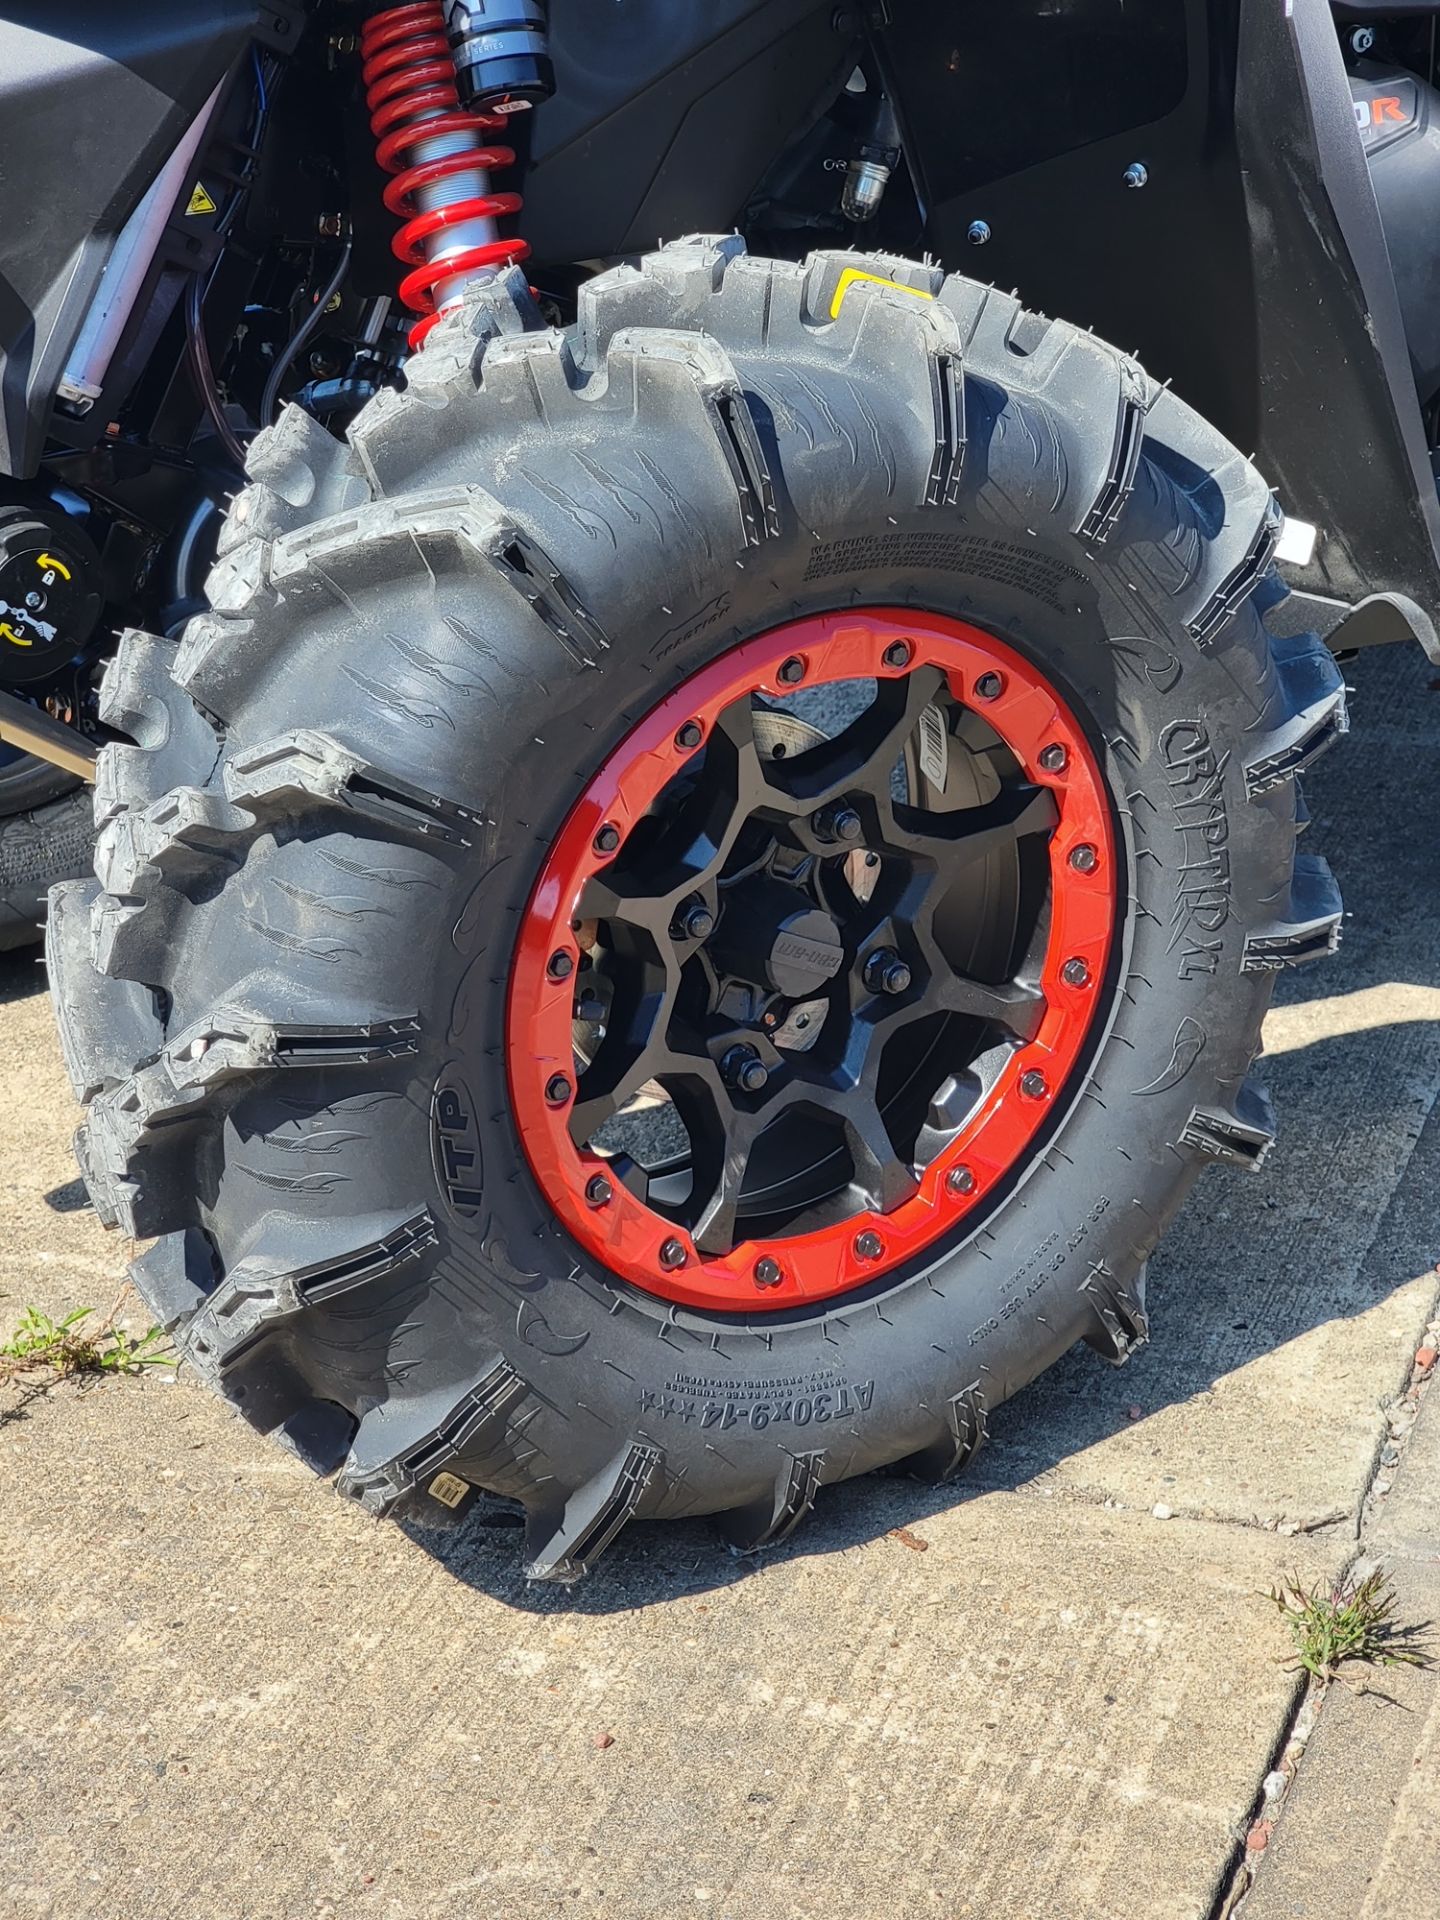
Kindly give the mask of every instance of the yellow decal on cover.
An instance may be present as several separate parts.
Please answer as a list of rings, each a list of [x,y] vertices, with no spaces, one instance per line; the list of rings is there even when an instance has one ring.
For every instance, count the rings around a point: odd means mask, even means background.
[[[928,291],[908,286],[894,280],[855,268],[847,268],[841,275],[831,304],[830,315],[832,319],[838,318],[846,295],[851,285],[861,281],[892,288],[926,300],[932,300],[935,296]]]

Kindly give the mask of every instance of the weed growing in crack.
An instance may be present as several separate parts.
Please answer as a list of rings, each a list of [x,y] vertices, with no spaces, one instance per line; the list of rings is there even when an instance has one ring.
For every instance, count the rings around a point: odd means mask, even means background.
[[[1319,1582],[1307,1589],[1296,1574],[1267,1594],[1283,1615],[1295,1644],[1291,1669],[1303,1669],[1323,1684],[1335,1678],[1344,1662],[1357,1661],[1379,1666],[1429,1666],[1432,1658],[1420,1639],[1421,1629],[1399,1625],[1394,1617],[1398,1598],[1387,1576],[1378,1569],[1357,1581],[1347,1576],[1337,1586]]]
[[[175,1364],[162,1329],[154,1325],[138,1339],[115,1327],[113,1312],[92,1326],[94,1309],[78,1307],[58,1320],[32,1306],[22,1312],[16,1332],[0,1344],[0,1383],[45,1372],[61,1377],[137,1374],[150,1366]]]

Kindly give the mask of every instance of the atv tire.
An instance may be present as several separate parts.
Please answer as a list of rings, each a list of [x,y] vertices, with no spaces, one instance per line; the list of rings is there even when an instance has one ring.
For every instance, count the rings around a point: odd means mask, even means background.
[[[981,1446],[989,1412],[1082,1338],[1117,1363],[1145,1338],[1144,1261],[1204,1165],[1257,1166],[1272,1140],[1270,1105],[1248,1078],[1276,968],[1333,947],[1341,908],[1324,861],[1297,855],[1297,773],[1344,729],[1343,685],[1323,645],[1266,636],[1279,512],[1253,467],[1126,356],[995,291],[895,258],[821,253],[801,267],[748,258],[740,240],[694,238],[591,281],[570,334],[544,330],[518,272],[478,289],[353,426],[348,451],[294,409],[258,440],[209,585],[211,604],[178,645],[132,633],[106,676],[104,718],[136,739],[100,758],[98,880],[55,892],[48,949],[67,1065],[87,1112],[77,1154],[101,1219],[156,1244],[135,1266],[137,1286],[200,1376],[369,1509],[447,1525],[484,1489],[523,1505],[530,1577],[577,1578],[631,1518],[719,1514],[733,1543],[755,1548],[785,1537],[826,1485],[897,1461],[945,1478]],[[618,1278],[559,1227],[520,1146],[506,1075],[507,984],[535,875],[587,781],[659,698],[754,634],[816,613],[879,605],[977,622],[1069,691],[1106,777],[1119,855],[1115,955],[1089,1054],[1060,1089],[1037,1147],[927,1259],[812,1308],[702,1311]]]
[[[42,938],[48,892],[56,885],[85,875],[92,868],[95,837],[90,793],[65,774],[31,758],[19,758],[0,769],[0,953],[40,942]]]

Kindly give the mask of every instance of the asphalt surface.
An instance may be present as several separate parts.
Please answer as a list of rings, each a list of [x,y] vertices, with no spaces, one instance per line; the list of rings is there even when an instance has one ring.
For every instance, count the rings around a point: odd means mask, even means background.
[[[1352,915],[1336,961],[1285,979],[1265,1036],[1282,1140],[1260,1177],[1208,1175],[1151,1267],[1152,1345],[1117,1372],[1080,1349],[1003,1411],[972,1479],[945,1490],[880,1478],[835,1490],[793,1544],[757,1564],[733,1558],[704,1526],[633,1527],[578,1590],[527,1589],[510,1528],[470,1526],[439,1559],[396,1527],[369,1523],[182,1378],[0,1393],[0,1916],[5,1920],[458,1920],[584,1914],[842,1920],[933,1914],[949,1920],[1211,1920],[1243,1893],[1249,1920],[1377,1920],[1432,1911],[1440,1869],[1440,1726],[1433,1675],[1393,1675],[1401,1707],[1333,1688],[1283,1798],[1263,1798],[1302,1701],[1267,1587],[1286,1573],[1333,1578],[1361,1552],[1394,1567],[1407,1611],[1440,1608],[1440,1403],[1405,1398],[1437,1307],[1440,1236],[1440,675],[1416,655],[1395,652],[1354,663],[1354,735],[1309,781],[1313,844],[1331,857]],[[87,1211],[67,1148],[74,1117],[36,964],[1,960],[0,1332],[23,1307],[110,1306],[128,1253]]]

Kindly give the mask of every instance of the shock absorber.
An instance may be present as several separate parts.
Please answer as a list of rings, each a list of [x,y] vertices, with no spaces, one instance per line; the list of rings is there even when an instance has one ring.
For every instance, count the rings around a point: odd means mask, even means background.
[[[408,338],[417,350],[442,314],[459,304],[466,284],[527,258],[530,246],[518,237],[501,238],[497,222],[522,210],[519,193],[491,190],[491,173],[515,165],[514,149],[489,138],[506,127],[506,114],[528,107],[554,90],[539,0],[452,0],[448,18],[442,0],[417,0],[378,12],[362,28],[363,79],[380,166],[394,176],[382,196],[387,209],[405,222],[392,243],[396,254],[410,269],[398,289],[403,302],[420,315]]]

